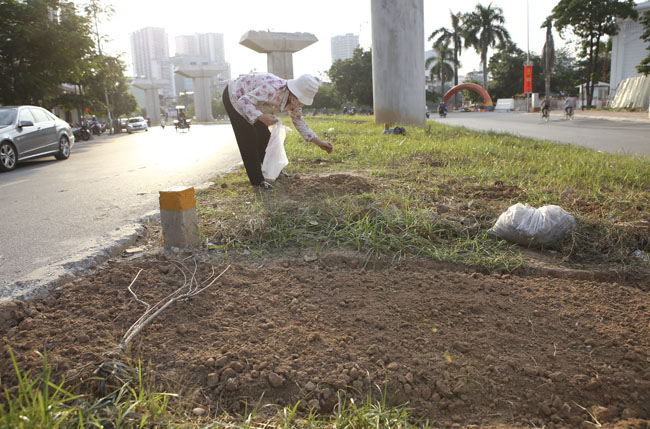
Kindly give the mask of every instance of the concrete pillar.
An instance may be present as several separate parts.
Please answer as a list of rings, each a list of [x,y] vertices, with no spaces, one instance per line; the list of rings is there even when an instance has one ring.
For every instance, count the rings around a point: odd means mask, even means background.
[[[152,125],[159,123],[160,115],[160,101],[158,91],[158,89],[163,88],[167,83],[167,81],[158,79],[137,78],[132,81],[132,85],[137,88],[144,90],[145,94],[145,105],[146,115],[150,118]]]
[[[160,210],[163,233],[164,249],[170,249],[171,247],[186,248],[190,248],[198,246],[200,242],[196,205],[195,192],[193,187],[176,186],[159,192]]]
[[[227,70],[215,63],[202,63],[198,64],[180,65],[175,69],[175,73],[193,80],[194,92],[195,114],[197,121],[211,121],[213,120],[211,99],[212,101],[211,83],[214,77]]]
[[[423,0],[371,0],[373,92],[375,122],[387,124],[409,124],[421,126],[425,125],[425,89]]]
[[[293,72],[292,54],[318,41],[314,35],[309,33],[287,33],[267,32],[249,31],[243,35],[239,43],[257,52],[267,54],[267,68],[268,72],[285,79],[291,79],[294,77]]]

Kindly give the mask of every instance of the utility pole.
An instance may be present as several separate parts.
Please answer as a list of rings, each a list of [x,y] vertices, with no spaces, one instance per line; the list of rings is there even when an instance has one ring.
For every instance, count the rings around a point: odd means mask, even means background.
[[[525,65],[529,67],[533,65],[530,60],[529,35],[530,37],[529,22],[529,0],[527,0],[526,6],[527,12],[527,57]],[[527,102],[527,111],[530,112],[532,92],[529,92],[526,96]],[[532,87],[531,90],[532,91]]]

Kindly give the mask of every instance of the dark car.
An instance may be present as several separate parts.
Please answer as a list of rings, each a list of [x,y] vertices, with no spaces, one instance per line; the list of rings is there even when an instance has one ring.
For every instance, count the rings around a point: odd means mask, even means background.
[[[54,156],[61,161],[69,158],[71,148],[74,143],[74,137],[70,125],[45,109],[34,106],[0,106],[0,171],[8,171],[13,170],[18,162],[39,157]]]

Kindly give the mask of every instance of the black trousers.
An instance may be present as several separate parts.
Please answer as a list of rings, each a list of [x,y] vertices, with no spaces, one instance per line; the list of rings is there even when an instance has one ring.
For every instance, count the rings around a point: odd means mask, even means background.
[[[223,104],[229,116],[240,152],[249,180],[252,185],[259,185],[264,179],[262,174],[261,165],[264,159],[265,153],[270,137],[270,132],[267,126],[260,121],[256,121],[254,125],[249,124],[248,121],[235,110],[230,101],[228,87],[223,91]]]

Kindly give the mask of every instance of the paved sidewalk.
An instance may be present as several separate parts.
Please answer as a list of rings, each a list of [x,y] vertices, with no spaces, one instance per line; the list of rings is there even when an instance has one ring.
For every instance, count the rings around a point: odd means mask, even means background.
[[[575,117],[613,120],[622,121],[634,121],[650,123],[650,117],[648,112],[629,112],[625,111],[589,110],[582,111],[584,110],[577,109],[575,112]],[[564,115],[563,109],[558,109],[551,112],[554,115]]]

